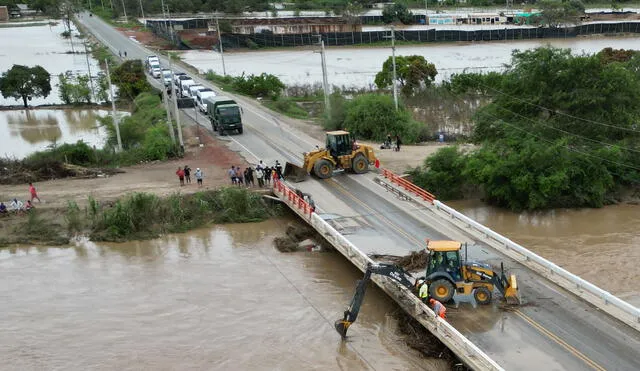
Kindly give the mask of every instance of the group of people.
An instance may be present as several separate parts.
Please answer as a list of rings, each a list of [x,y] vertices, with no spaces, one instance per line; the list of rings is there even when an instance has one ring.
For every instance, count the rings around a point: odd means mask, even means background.
[[[395,138],[392,138],[391,134],[388,134],[386,139],[384,143],[381,145],[381,149],[388,149],[393,148],[394,151],[400,151],[400,146],[401,148],[402,143],[401,139],[399,135],[396,135]]]
[[[430,298],[429,289],[429,285],[424,279],[420,279],[416,281],[415,287],[419,298],[426,304],[428,303],[432,308],[436,316],[446,319],[446,307],[439,301],[433,298]]]
[[[21,201],[16,198],[12,199],[8,206],[3,203],[5,202],[0,202],[0,214],[8,214],[9,212],[13,212],[17,213],[22,212],[28,212],[35,208],[32,202],[36,199],[41,202],[36,190],[35,186],[31,183],[29,183],[29,188],[30,198],[24,202]]]
[[[187,165],[183,167],[179,167],[176,173],[179,179],[180,186],[184,186],[186,184],[191,184],[191,173],[192,169]],[[204,174],[200,168],[197,168],[194,174],[196,180],[199,187],[202,187]]]
[[[238,166],[233,166],[228,170],[228,174],[231,184],[240,186],[255,187],[256,180],[259,188],[270,186],[272,178],[280,179],[284,179],[282,171],[283,170],[281,165],[278,160],[273,167],[266,166],[261,159],[254,169],[251,165],[243,170]]]

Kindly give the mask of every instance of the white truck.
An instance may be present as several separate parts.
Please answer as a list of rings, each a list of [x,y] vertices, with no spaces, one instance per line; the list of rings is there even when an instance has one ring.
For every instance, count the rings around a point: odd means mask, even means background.
[[[216,93],[211,89],[209,88],[205,88],[196,92],[196,104],[198,108],[199,108],[201,112],[206,113],[207,111],[207,104],[206,100],[209,98],[216,97]]]
[[[197,84],[193,85],[191,85],[188,90],[188,94],[194,101],[195,103],[196,99],[196,95],[197,91],[204,89],[205,89],[205,87],[201,85]]]
[[[162,69],[162,71],[161,71],[164,84],[165,87],[169,87],[170,86],[172,82],[171,77],[171,70],[167,69]]]
[[[189,87],[196,84],[194,80],[190,78],[186,79],[184,79],[180,80],[180,87],[179,85],[180,96],[184,98],[189,97]]]
[[[156,56],[148,56],[147,59],[146,63],[149,73],[155,78],[160,78],[162,74],[161,70],[160,61],[158,57]]]

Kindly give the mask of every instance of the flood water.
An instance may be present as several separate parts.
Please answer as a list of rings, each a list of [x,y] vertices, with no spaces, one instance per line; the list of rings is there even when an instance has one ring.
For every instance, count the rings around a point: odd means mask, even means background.
[[[273,237],[283,234],[288,220],[273,220],[264,223],[222,226],[150,241],[113,244],[80,243],[70,248],[24,247],[0,250],[0,333],[0,356],[3,370],[52,369],[77,370],[149,369],[284,370],[314,369],[321,370],[430,370],[447,369],[439,362],[422,358],[404,344],[397,334],[391,313],[396,305],[375,286],[369,290],[357,323],[350,329],[351,341],[343,344],[332,326],[350,300],[355,283],[362,274],[338,253],[279,253],[272,245]]]
[[[466,215],[514,241],[552,261],[556,264],[639,307],[640,305],[640,291],[636,286],[628,284],[638,279],[637,264],[640,258],[640,206],[628,204],[611,205],[598,209],[559,209],[548,211],[515,213],[486,205],[478,201],[458,201],[446,203]]]
[[[99,71],[98,63],[90,55],[88,65],[86,54],[65,54],[72,51],[84,51],[82,40],[75,37],[65,39],[60,35],[65,29],[62,22],[56,21],[57,25],[46,25],[23,27],[14,27],[0,28],[0,40],[2,40],[2,48],[0,48],[0,72],[5,72],[15,64],[24,65],[31,67],[39,65],[46,69],[51,75],[51,84],[52,90],[47,98],[35,97],[28,103],[33,106],[45,104],[60,104],[59,91],[57,87],[59,74],[69,70],[76,74],[86,75],[90,67],[92,76],[96,76]],[[0,106],[11,105],[22,105],[22,99],[5,98],[0,95]],[[73,34],[77,34],[72,24]]]
[[[3,138],[0,150],[0,156],[6,156],[18,158],[22,158],[33,152],[45,149],[53,144],[74,143],[79,140],[102,149],[106,136],[106,129],[99,125],[97,118],[107,116],[110,111],[104,110],[70,109],[31,109],[29,110],[18,110],[0,111],[0,138]]]
[[[525,50],[549,44],[556,47],[569,48],[576,53],[595,53],[607,47],[630,49],[640,49],[640,37],[598,38],[587,38],[525,40],[517,41],[465,43],[437,43],[414,46],[397,46],[396,51],[397,55],[422,55],[430,62],[435,64],[438,71],[437,82],[449,79],[452,74],[464,72],[484,72],[501,70],[503,65],[510,62],[512,49]],[[269,73],[276,75],[286,84],[320,84],[322,80],[322,72],[320,62],[320,55],[310,48],[306,50],[298,49],[249,52],[235,52],[225,53],[226,73],[232,75]],[[390,48],[334,48],[328,47],[326,53],[329,85],[365,88],[373,85],[376,72],[380,71],[383,63],[391,54]],[[222,64],[219,54],[212,51],[199,51],[193,50],[182,53],[183,60],[203,71],[212,70],[222,75]]]

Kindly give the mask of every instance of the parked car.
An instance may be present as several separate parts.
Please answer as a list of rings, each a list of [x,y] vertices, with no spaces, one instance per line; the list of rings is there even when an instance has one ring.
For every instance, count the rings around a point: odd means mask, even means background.
[[[196,92],[196,105],[197,105],[201,112],[206,113],[207,111],[207,105],[206,100],[209,98],[216,97],[216,93],[211,89],[209,88],[205,88]]]

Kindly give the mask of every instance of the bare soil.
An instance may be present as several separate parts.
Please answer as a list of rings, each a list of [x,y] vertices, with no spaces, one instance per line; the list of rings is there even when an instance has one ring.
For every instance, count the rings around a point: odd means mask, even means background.
[[[172,49],[171,43],[164,39],[147,30],[141,28],[137,29],[121,28],[117,28],[120,32],[129,37],[134,39],[144,45],[153,49],[164,50],[168,50]]]
[[[43,182],[35,184],[42,202],[35,201],[35,208],[65,208],[68,201],[74,201],[83,206],[90,195],[100,201],[116,199],[128,193],[137,192],[146,192],[164,196],[177,192],[192,193],[202,189],[212,189],[229,183],[226,176],[227,169],[232,165],[244,167],[248,165],[239,154],[230,150],[225,143],[211,136],[206,131],[201,130],[202,147],[198,146],[197,127],[189,127],[184,129],[184,136],[186,151],[184,158],[165,162],[154,162],[121,168],[123,173],[111,176],[86,179],[67,178]],[[29,191],[27,183],[17,185],[0,185],[0,200],[5,201],[16,198],[24,201],[29,198]],[[181,187],[175,173],[177,168],[187,165],[192,168],[192,183]],[[202,188],[197,187],[193,174],[197,168],[201,168],[205,176]]]

